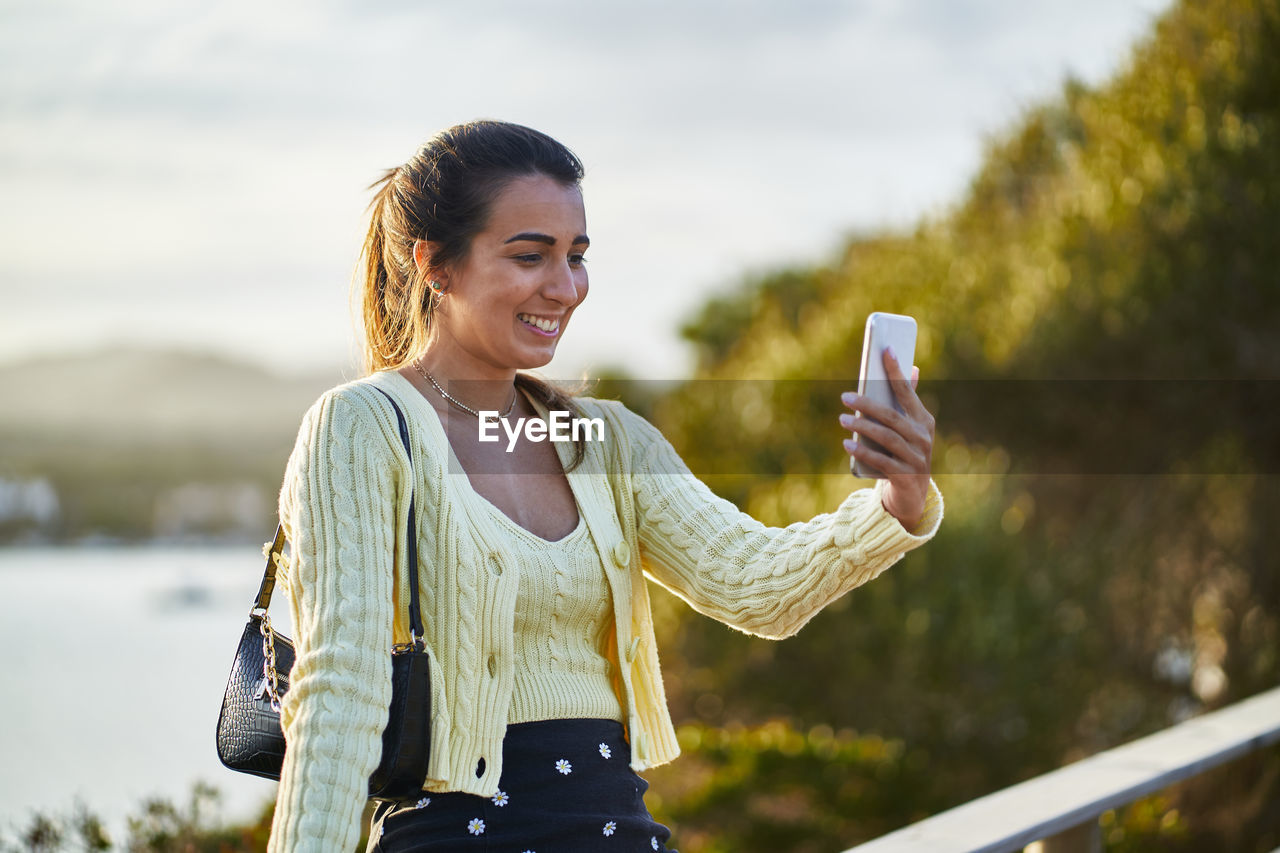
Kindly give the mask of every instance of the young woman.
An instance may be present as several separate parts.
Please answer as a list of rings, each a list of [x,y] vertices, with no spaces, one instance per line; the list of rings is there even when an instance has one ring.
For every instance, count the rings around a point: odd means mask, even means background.
[[[844,404],[884,423],[858,427],[893,453],[889,458],[847,440],[845,449],[888,475],[873,488],[854,491],[833,512],[783,529],[766,527],[709,492],[655,428],[617,402],[570,396],[521,371],[546,365],[589,286],[584,255],[589,246],[577,158],[557,141],[526,127],[484,120],[444,130],[380,182],[365,250],[364,312],[368,376],[329,390],[306,412],[281,490],[279,511],[294,549],[287,584],[298,653],[281,715],[288,744],[269,847],[273,851],[350,851],[358,839],[368,777],[378,763],[390,694],[389,647],[408,638],[403,537],[410,491],[416,499],[420,589],[433,689],[430,767],[419,797],[379,805],[370,828],[370,851],[501,850],[515,851],[664,850],[669,833],[645,809],[640,771],[671,760],[679,753],[660,678],[646,580],[661,583],[700,612],[755,635],[780,639],[798,631],[820,608],[876,575],[935,533],[942,516],[942,500],[929,476],[934,423],[896,363],[885,357],[904,415],[846,395]],[[599,423],[568,441],[509,440],[506,425],[548,420],[553,411]],[[396,399],[408,422],[413,460],[405,457],[393,408],[381,391]],[[487,422],[500,441],[481,441],[481,413]]]

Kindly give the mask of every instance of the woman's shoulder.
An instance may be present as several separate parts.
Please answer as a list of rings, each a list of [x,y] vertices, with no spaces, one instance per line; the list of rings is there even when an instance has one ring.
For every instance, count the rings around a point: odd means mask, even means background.
[[[613,436],[620,445],[633,447],[650,443],[655,440],[663,439],[660,431],[644,417],[619,400],[576,395],[573,400],[587,418],[599,418],[603,420],[606,432]]]
[[[312,404],[313,408],[334,400],[339,400],[357,405],[375,402],[380,390],[390,392],[395,396],[401,392],[390,375],[395,371],[378,371],[353,379],[345,380],[326,389],[317,396]]]
[[[412,425],[420,415],[415,404],[420,403],[409,395],[419,394],[408,381],[394,371],[380,371],[339,383],[321,392],[303,415],[301,431],[306,432],[325,432],[335,438],[340,435],[351,441],[362,441],[372,435],[381,435],[393,440],[393,446],[400,447],[399,426],[402,417],[410,433],[416,432]]]
[[[395,370],[382,370],[336,384],[322,392],[311,405],[308,411],[313,412],[335,404],[355,411],[362,415],[377,413],[389,414],[398,409],[407,417],[415,410],[421,394]]]
[[[587,396],[573,396],[572,401],[581,410],[582,416],[590,418],[600,417],[608,424],[612,422],[624,427],[629,424],[644,420],[641,416],[629,408],[620,400]]]

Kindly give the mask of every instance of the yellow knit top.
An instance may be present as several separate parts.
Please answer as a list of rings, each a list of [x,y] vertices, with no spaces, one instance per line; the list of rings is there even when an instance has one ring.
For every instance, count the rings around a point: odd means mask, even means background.
[[[604,566],[581,518],[574,531],[553,543],[530,532],[491,506],[495,518],[512,533],[513,543],[520,546],[524,560],[515,610],[513,659],[515,666],[508,723],[583,718],[623,720],[621,703],[610,682],[614,665],[609,658],[609,638],[613,629],[613,616]]]
[[[416,498],[420,593],[432,678],[431,756],[424,790],[493,795],[502,771],[502,741],[507,724],[547,702],[516,681],[530,654],[590,660],[586,677],[560,682],[569,697],[555,696],[545,707],[564,707],[597,694],[590,625],[598,624],[599,652],[631,746],[631,767],[638,771],[672,760],[679,752],[661,681],[646,581],[660,583],[700,612],[758,637],[790,637],[829,602],[876,576],[935,533],[943,515],[942,497],[932,483],[923,520],[911,533],[882,508],[881,485],[852,492],[833,512],[781,528],[765,527],[699,482],[656,428],[618,402],[577,397],[584,415],[604,421],[605,438],[588,442],[585,462],[567,475],[582,520],[577,531],[598,555],[609,612],[566,625],[549,615],[517,614],[521,588],[538,567],[528,545],[470,485],[433,407],[406,378],[388,369],[326,391],[304,415],[280,493],[279,512],[291,545],[290,565],[281,578],[293,618],[296,659],[281,715],[287,746],[268,851],[350,851],[358,839],[368,777],[378,763],[390,694],[390,645],[408,640],[406,530],[410,490]],[[409,467],[391,404],[374,386],[395,397],[406,417],[414,457]],[[567,464],[572,445],[554,445]],[[552,645],[530,651],[549,636]]]

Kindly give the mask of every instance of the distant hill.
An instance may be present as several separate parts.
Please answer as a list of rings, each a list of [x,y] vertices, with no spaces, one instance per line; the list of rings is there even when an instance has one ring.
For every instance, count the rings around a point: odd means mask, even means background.
[[[132,439],[147,442],[207,438],[241,441],[292,439],[303,411],[326,389],[347,380],[337,369],[292,377],[275,374],[262,367],[215,354],[156,348],[117,347],[51,358],[39,357],[0,365],[0,436],[16,433],[50,433],[86,441]]]
[[[290,377],[220,355],[157,348],[114,347],[78,354],[0,364],[0,525],[0,543],[130,542],[139,540],[259,542],[274,524],[275,496],[303,414],[324,390],[347,380],[338,369]]]

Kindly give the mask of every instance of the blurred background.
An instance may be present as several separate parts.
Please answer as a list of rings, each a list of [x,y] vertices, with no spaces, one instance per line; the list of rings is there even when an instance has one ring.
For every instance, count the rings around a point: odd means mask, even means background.
[[[597,379],[596,396],[617,396],[655,421],[712,487],[764,521],[781,525],[832,508],[850,488],[830,391],[853,381],[868,311],[908,312],[920,320],[921,391],[940,423],[934,464],[949,514],[937,539],[779,645],[734,633],[656,592],[664,673],[685,756],[651,775],[650,806],[686,851],[837,849],[1280,684],[1280,565],[1267,535],[1280,515],[1280,4],[1277,0],[1178,2],[869,2],[583,4],[129,3],[0,3],[0,572],[0,637],[11,653],[0,679],[0,846],[57,850],[55,837],[105,835],[129,849],[262,849],[274,785],[223,771],[212,749],[217,708],[274,520],[276,492],[302,413],[324,389],[361,375],[348,295],[372,180],[439,128],[481,116],[520,121],[559,137],[585,160],[592,289],[546,376]],[[1280,844],[1280,752],[1273,748],[1103,817],[1110,850],[1270,850]]]

